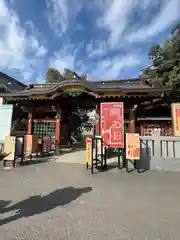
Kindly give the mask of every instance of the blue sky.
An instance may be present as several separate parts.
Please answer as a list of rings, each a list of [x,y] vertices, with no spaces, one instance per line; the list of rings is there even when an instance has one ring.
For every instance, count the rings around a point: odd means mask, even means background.
[[[121,79],[135,77],[139,76],[140,70],[149,64],[148,51],[153,43],[160,43],[168,37],[172,24],[180,22],[180,0],[28,0],[0,0],[0,71],[4,72],[17,79],[26,83],[40,83],[44,82],[45,74],[49,67],[53,67],[62,72],[64,68],[68,68],[73,69],[81,74],[88,74],[88,80],[96,80]]]

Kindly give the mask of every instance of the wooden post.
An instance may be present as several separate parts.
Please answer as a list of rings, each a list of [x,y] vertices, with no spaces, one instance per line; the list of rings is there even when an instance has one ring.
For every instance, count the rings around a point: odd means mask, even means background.
[[[61,128],[61,110],[59,106],[57,107],[56,122],[56,133],[55,138],[56,142],[55,153],[56,155],[60,155],[60,140],[61,132],[60,134]]]
[[[129,132],[131,133],[135,133],[136,132],[135,129],[135,111],[132,107],[130,110],[130,125]]]
[[[144,122],[140,122],[140,135],[143,136],[144,136]]]
[[[28,118],[28,129],[27,134],[30,135],[32,134],[32,113],[33,112],[29,111]]]
[[[95,126],[95,135],[100,135],[100,105],[98,104],[96,104],[96,110],[95,108],[96,113]]]

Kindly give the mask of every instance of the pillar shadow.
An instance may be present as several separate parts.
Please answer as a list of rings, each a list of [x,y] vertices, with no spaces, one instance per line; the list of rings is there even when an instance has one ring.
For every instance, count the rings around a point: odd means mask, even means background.
[[[0,200],[0,214],[4,213],[4,209],[9,205],[10,205],[11,201]]]
[[[59,189],[48,194],[44,196],[38,195],[32,196],[28,198],[13,205],[6,207],[9,202],[4,201],[4,204],[2,201],[2,208],[4,205],[4,207],[1,211],[1,213],[3,213],[11,211],[15,211],[15,215],[5,218],[0,220],[0,226],[11,222],[19,219],[23,217],[28,217],[43,213],[55,208],[59,206],[63,206],[68,204],[73,201],[74,201],[78,198],[83,194],[92,191],[91,187],[78,188],[70,187],[66,187],[68,188]]]

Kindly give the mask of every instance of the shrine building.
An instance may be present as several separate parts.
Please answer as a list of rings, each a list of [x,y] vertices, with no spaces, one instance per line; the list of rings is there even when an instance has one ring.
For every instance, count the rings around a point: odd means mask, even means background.
[[[75,126],[75,115],[88,110],[96,110],[96,125],[94,135],[100,135],[100,125],[98,120],[100,117],[100,104],[103,102],[123,102],[124,106],[124,126],[125,132],[138,133],[141,135],[151,135],[154,128],[161,128],[161,135],[168,136],[172,136],[171,103],[178,101],[179,92],[173,93],[171,89],[165,88],[166,89],[151,87],[139,78],[135,79],[100,81],[90,81],[69,79],[56,83],[50,83],[26,85],[0,72],[0,96],[3,103],[9,104],[13,104],[13,116],[12,122],[16,123],[18,118],[20,122],[23,118],[25,122],[18,125],[12,129],[12,135],[19,134],[26,134],[42,136],[49,136],[55,140],[56,152],[58,153],[60,149],[60,145],[64,145],[68,144]]]

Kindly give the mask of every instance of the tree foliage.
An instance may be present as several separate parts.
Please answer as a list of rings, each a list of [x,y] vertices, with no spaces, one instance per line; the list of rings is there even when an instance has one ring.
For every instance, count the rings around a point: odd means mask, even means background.
[[[57,83],[61,81],[68,80],[77,80],[86,81],[87,79],[87,75],[81,75],[83,76],[78,75],[75,71],[65,68],[63,74],[62,74],[57,70],[53,68],[49,68],[46,74],[46,82],[49,83],[57,82]]]
[[[80,79],[80,76],[75,72],[69,69],[65,68],[64,70],[64,74],[63,74],[66,80],[67,79]]]
[[[57,70],[53,68],[49,68],[46,74],[46,82],[49,83],[58,82],[64,80],[64,76]]]
[[[149,58],[152,62],[151,66],[143,70],[143,72],[141,76],[144,81],[152,86],[159,87],[163,87],[161,88],[167,87],[176,88],[180,86],[180,24],[176,24],[172,29],[170,38],[165,41],[162,45],[153,45],[150,50],[149,54]]]

